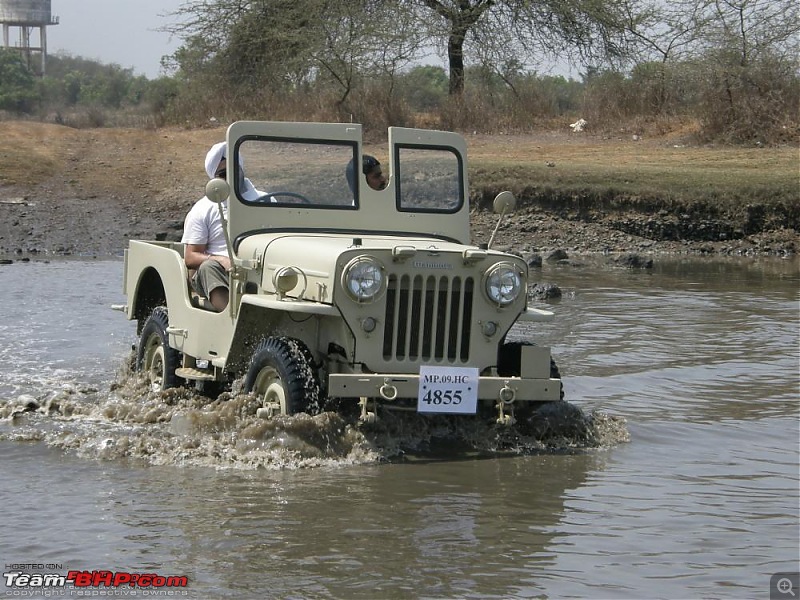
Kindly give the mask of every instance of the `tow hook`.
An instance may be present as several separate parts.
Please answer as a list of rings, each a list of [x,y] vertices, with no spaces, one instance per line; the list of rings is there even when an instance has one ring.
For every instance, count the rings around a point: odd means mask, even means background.
[[[499,391],[497,405],[498,414],[497,423],[506,426],[510,426],[515,423],[514,412],[514,404],[516,393],[514,389],[509,386],[509,382],[505,380],[503,388]]]
[[[359,419],[360,422],[366,424],[372,424],[376,423],[378,419],[375,411],[373,409],[372,411],[368,410],[369,406],[369,398],[365,397],[360,397],[359,404],[361,408],[361,413]]]
[[[388,401],[392,401],[396,399],[398,392],[396,387],[391,384],[391,378],[384,378],[384,385],[380,388],[379,392],[382,398]]]

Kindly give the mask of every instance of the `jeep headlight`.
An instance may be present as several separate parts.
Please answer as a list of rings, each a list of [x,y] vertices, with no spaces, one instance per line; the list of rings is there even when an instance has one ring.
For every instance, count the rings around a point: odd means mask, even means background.
[[[512,303],[518,298],[523,286],[522,278],[520,270],[514,265],[510,263],[498,263],[490,268],[486,273],[485,278],[485,290],[488,297],[492,302],[500,306],[506,306]]]
[[[383,266],[375,259],[369,256],[362,256],[354,259],[345,267],[342,278],[343,285],[352,298],[358,302],[372,302],[383,289],[385,280]]]

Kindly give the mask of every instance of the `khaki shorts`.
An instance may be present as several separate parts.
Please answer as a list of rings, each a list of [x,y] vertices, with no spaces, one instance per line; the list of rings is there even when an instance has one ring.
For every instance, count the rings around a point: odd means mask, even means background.
[[[229,290],[229,275],[225,268],[218,262],[212,259],[208,259],[203,262],[195,273],[191,280],[192,288],[200,295],[209,299],[211,291],[221,287]]]

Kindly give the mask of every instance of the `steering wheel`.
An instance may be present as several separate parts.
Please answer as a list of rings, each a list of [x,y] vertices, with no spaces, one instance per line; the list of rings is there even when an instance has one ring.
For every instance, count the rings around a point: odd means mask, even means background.
[[[303,195],[295,192],[285,191],[276,191],[274,192],[270,192],[263,195],[256,199],[256,202],[269,202],[284,203],[307,204],[312,204],[311,200]]]

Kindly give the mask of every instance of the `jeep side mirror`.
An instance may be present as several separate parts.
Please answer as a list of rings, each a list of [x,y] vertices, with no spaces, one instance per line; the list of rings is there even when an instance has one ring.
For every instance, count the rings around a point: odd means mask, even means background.
[[[232,277],[236,278],[241,276],[240,271],[241,262],[236,256],[233,249],[223,206],[223,202],[229,197],[230,191],[230,186],[224,179],[218,178],[212,178],[205,186],[206,197],[217,205],[220,216],[228,254],[233,263]],[[228,308],[235,317],[235,311],[234,302],[229,302]]]
[[[514,194],[509,191],[503,191],[496,196],[493,202],[493,213],[502,215],[513,212],[516,207],[516,200]]]
[[[508,191],[503,191],[496,196],[493,202],[493,212],[499,215],[498,221],[487,245],[487,249],[491,247],[504,216],[507,213],[514,212],[516,205],[516,200],[512,192]]]
[[[228,197],[230,193],[230,186],[226,181],[220,178],[213,178],[205,185],[205,191],[206,197],[210,199],[212,202],[219,203],[225,201]]]

